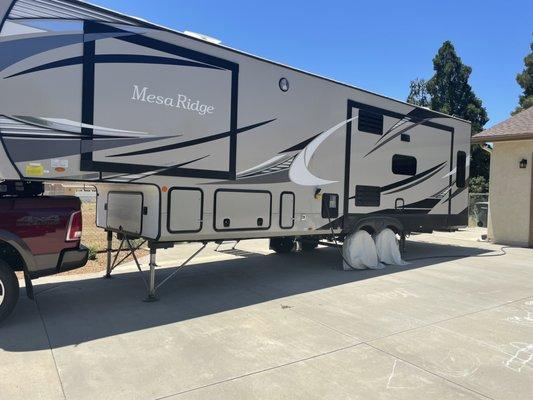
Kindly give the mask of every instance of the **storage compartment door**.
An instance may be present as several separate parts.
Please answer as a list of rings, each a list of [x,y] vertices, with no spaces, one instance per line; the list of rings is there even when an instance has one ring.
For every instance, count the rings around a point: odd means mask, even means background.
[[[271,213],[272,197],[270,192],[260,191],[222,190],[216,191],[215,198],[215,231],[222,231],[257,230],[265,230],[270,228],[271,222]]]
[[[140,235],[142,230],[143,206],[143,197],[142,193],[136,192],[109,192],[107,204],[107,228],[114,230],[118,230],[129,234]]]
[[[202,228],[203,202],[203,192],[199,189],[177,188],[172,188],[169,193],[168,222],[168,231],[171,233],[176,233],[199,232]]]
[[[280,205],[280,227],[283,229],[290,229],[294,227],[295,207],[295,197],[294,193],[288,192],[284,192],[281,194]]]

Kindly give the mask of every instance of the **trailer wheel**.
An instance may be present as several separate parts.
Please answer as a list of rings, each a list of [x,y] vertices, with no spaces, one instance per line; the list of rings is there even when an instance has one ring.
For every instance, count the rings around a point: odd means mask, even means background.
[[[276,238],[271,238],[270,241],[270,249],[274,250],[276,253],[280,254],[284,254],[289,253],[293,251],[295,247],[295,242],[294,238],[290,237],[280,237]]]
[[[17,277],[12,268],[7,265],[4,261],[0,260],[0,323],[6,319],[12,312],[18,302],[19,294],[19,285]]]
[[[306,251],[311,251],[315,250],[318,246],[319,242],[318,240],[309,239],[305,239],[300,241],[301,250]]]

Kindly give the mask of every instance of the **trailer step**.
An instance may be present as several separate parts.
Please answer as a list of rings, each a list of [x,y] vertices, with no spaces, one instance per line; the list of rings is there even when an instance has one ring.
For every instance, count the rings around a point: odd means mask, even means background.
[[[241,240],[240,239],[238,240],[219,241],[215,242],[217,245],[217,246],[215,250],[217,253],[219,250],[219,248],[225,244],[234,243],[234,245],[228,250],[235,250],[236,246],[240,243]]]

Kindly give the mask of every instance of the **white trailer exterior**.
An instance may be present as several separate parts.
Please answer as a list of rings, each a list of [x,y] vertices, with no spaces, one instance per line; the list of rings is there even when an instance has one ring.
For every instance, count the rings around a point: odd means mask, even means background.
[[[468,122],[369,92],[186,35],[127,16],[74,0],[0,0],[0,173],[4,179],[91,182],[98,188],[97,225],[107,230],[123,232],[157,242],[204,241],[261,237],[298,237],[348,233],[361,228],[375,231],[388,226],[402,232],[429,231],[466,225],[471,130]]]

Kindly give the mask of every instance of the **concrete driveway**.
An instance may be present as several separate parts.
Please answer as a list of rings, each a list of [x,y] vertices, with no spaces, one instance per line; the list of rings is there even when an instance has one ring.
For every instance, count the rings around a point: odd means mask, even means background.
[[[118,270],[112,280],[103,280],[100,275],[43,279],[36,282],[37,303],[22,297],[15,314],[0,330],[0,399],[366,399],[529,399],[533,394],[533,249],[507,249],[508,255],[498,256],[498,246],[457,239],[460,235],[435,234],[412,237],[407,246],[407,259],[418,259],[403,267],[390,267],[380,271],[339,271],[340,258],[335,248],[281,256],[270,253],[265,240],[242,242],[236,251],[213,252],[214,245],[160,290],[160,302],[143,303],[144,285],[130,265]],[[187,258],[199,245],[190,243],[161,253],[160,261],[163,266]],[[455,254],[456,258],[417,258]],[[161,268],[160,279],[171,271]]]

